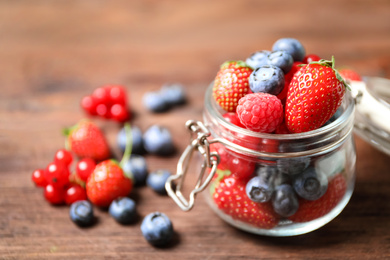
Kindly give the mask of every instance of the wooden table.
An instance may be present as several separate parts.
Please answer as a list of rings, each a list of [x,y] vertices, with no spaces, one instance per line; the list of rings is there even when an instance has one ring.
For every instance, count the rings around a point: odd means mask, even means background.
[[[79,106],[80,98],[105,83],[120,83],[126,86],[130,95],[131,107],[137,114],[133,122],[144,130],[154,122],[169,127],[173,134],[178,153],[170,159],[147,155],[149,171],[164,168],[175,171],[178,158],[189,140],[183,124],[189,119],[201,119],[204,91],[215,75],[220,64],[226,60],[244,59],[254,51],[271,48],[274,41],[282,37],[295,37],[303,42],[308,52],[328,58],[334,55],[338,66],[349,65],[364,75],[390,77],[390,1],[329,1],[324,5],[311,1],[108,1],[0,1],[0,259],[283,259],[390,259],[390,158],[356,137],[357,159],[357,180],[354,195],[342,214],[329,224],[315,232],[297,237],[283,238],[262,237],[239,231],[224,223],[207,206],[203,196],[199,196],[195,207],[190,213],[184,213],[167,197],[157,195],[147,187],[135,188],[131,195],[137,202],[140,219],[135,225],[123,226],[116,223],[105,211],[96,209],[98,223],[92,228],[80,229],[70,221],[67,206],[51,206],[43,199],[42,190],[35,187],[30,179],[33,169],[44,167],[51,161],[56,150],[63,147],[62,128],[72,125],[85,116]],[[146,91],[156,90],[165,82],[179,82],[185,85],[189,100],[188,105],[157,115],[145,110],[140,99]],[[157,210],[165,213],[173,220],[176,236],[171,246],[162,249],[155,248],[146,243],[140,232],[140,223],[144,215]],[[114,141],[120,125],[112,122],[96,120],[105,132],[116,156],[120,156]]]

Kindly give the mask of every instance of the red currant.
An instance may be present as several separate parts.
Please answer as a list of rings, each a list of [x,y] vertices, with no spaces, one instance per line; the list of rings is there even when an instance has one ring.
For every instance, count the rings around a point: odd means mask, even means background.
[[[246,179],[248,178],[254,173],[255,169],[255,163],[252,161],[236,157],[234,157],[229,163],[229,169],[233,175],[234,175],[242,179]]]
[[[98,115],[107,119],[111,117],[110,111],[110,107],[106,104],[102,103],[103,104],[98,104],[96,108],[96,112],[97,114]]]
[[[110,112],[111,116],[111,118],[119,122],[123,122],[129,119],[129,115],[128,111],[125,106],[120,104],[114,104],[111,108]]]
[[[64,199],[66,204],[69,205],[70,205],[75,202],[81,200],[86,200],[87,198],[86,192],[84,188],[79,185],[71,185],[65,192],[65,197]]]
[[[44,173],[45,178],[48,184],[49,184],[57,188],[61,188],[68,184],[69,182],[69,171],[68,167],[63,164],[59,162],[51,162],[47,167]]]
[[[314,61],[319,61],[321,59],[318,55],[312,54],[308,54],[310,55],[306,55],[303,60],[302,62],[305,64],[308,64]]]
[[[52,204],[62,204],[64,201],[64,191],[62,187],[60,188],[52,186],[54,185],[49,184],[45,187],[44,192],[44,196],[46,200]]]
[[[127,105],[127,95],[125,90],[123,86],[117,85],[110,85],[105,88],[107,88],[109,93],[109,97],[112,103],[117,104],[119,104],[125,106]]]
[[[104,104],[109,105],[111,102],[109,92],[107,88],[105,87],[101,87],[97,88],[93,91],[92,96],[96,100],[97,104]]]
[[[60,149],[56,152],[55,156],[54,161],[57,162],[63,163],[65,166],[69,166],[72,162],[73,161],[73,157],[71,152],[65,149]]]
[[[96,109],[97,103],[96,99],[92,96],[85,96],[81,101],[81,106],[88,114],[92,115],[96,115]]]
[[[45,187],[47,184],[47,182],[44,176],[44,170],[42,169],[38,169],[34,171],[33,170],[32,177],[32,181],[34,182],[36,186],[41,187]]]
[[[85,158],[81,160],[76,164],[76,172],[79,178],[84,181],[86,182],[88,179],[88,178],[95,168],[96,164],[95,161],[89,158]]]
[[[241,127],[245,129],[246,128],[241,122],[238,117],[236,113],[232,112],[227,112],[229,113],[225,113],[223,116],[226,120],[227,121],[237,126]]]

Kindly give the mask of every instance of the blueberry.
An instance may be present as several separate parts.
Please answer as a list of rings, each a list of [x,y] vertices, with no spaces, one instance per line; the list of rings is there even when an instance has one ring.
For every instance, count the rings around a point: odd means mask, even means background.
[[[164,214],[159,212],[155,212],[147,215],[143,220],[141,227],[141,231],[144,237],[151,245],[156,246],[163,246],[168,244],[171,240],[174,234],[173,227],[171,220]]]
[[[174,147],[172,139],[170,132],[167,128],[161,126],[155,125],[153,125],[145,131],[144,136],[143,134],[144,146],[145,150],[150,153],[163,156],[170,155],[174,152]]]
[[[291,185],[287,184],[283,184],[276,187],[275,186],[275,191],[272,200],[272,204],[275,212],[279,214],[279,215],[283,217],[287,217],[291,216],[296,213],[299,207],[299,204],[298,199]]]
[[[250,88],[255,94],[260,92],[267,93],[274,95],[278,95],[283,89],[285,84],[285,80],[283,72],[280,68],[272,65],[264,65],[255,69],[251,74],[249,78],[249,82]]]
[[[123,164],[123,171],[129,175],[132,175],[133,177],[134,182],[136,186],[140,186],[144,184],[146,180],[148,173],[147,164],[145,159],[143,156],[134,154],[135,155],[131,155],[130,159]]]
[[[136,126],[132,126],[131,128],[132,142],[132,154],[142,154],[144,153],[143,140],[142,133],[140,129]],[[126,133],[124,128],[122,128],[119,132],[117,136],[117,143],[119,148],[123,153],[124,151],[126,146],[126,142],[127,138],[126,137]]]
[[[136,203],[131,199],[127,197],[122,197],[112,201],[112,202],[109,207],[109,213],[118,223],[123,224],[127,224],[134,223],[136,219],[137,215],[136,208]]]
[[[293,57],[294,61],[301,61],[304,59],[305,55],[305,50],[302,44],[297,40],[293,38],[281,38],[275,42],[272,48],[273,51],[285,51]]]
[[[92,225],[94,220],[94,216],[92,204],[88,201],[84,200],[80,201],[78,201],[71,204],[70,209],[70,217],[73,222],[79,226],[84,227]]]
[[[171,106],[181,105],[185,103],[186,102],[186,98],[184,90],[182,85],[177,83],[175,84],[169,84],[163,85],[160,91],[161,96],[166,103]]]
[[[143,103],[146,108],[150,111],[158,113],[167,111],[169,109],[169,105],[166,102],[162,96],[160,92],[148,92],[144,94],[143,99]]]
[[[151,188],[156,192],[162,195],[168,194],[167,193],[165,187],[166,180],[171,176],[171,172],[167,170],[156,170],[158,171],[151,172],[148,176],[146,180],[147,185]]]
[[[246,194],[252,201],[257,202],[266,202],[270,200],[272,196],[273,190],[273,182],[275,177],[277,173],[275,168],[269,167],[259,167],[255,172],[256,176],[249,180],[246,186]]]
[[[310,167],[303,172],[303,173],[296,176],[293,182],[294,189],[299,196],[305,199],[310,200],[316,200],[323,196],[327,190],[328,184],[328,180],[325,174],[321,173],[323,172],[316,171],[314,167]]]
[[[286,74],[291,70],[294,61],[291,55],[284,51],[274,51],[269,54],[268,58],[269,62],[268,60],[269,65],[273,65],[280,68],[283,72],[285,74]]]
[[[295,175],[301,173],[307,168],[309,167],[310,162],[310,158],[304,157],[301,157],[297,158],[286,158],[278,160],[276,163],[278,169],[281,173],[289,175]]]
[[[260,51],[258,51],[254,53],[249,57],[246,60],[246,64],[252,68],[253,69],[255,69],[264,65],[268,65],[268,56],[270,53],[270,51],[264,50]]]

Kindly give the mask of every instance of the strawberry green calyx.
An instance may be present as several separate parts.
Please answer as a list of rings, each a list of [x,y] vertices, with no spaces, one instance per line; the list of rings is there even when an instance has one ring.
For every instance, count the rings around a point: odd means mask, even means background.
[[[211,194],[213,194],[215,193],[215,189],[218,183],[220,183],[223,178],[231,175],[231,171],[227,170],[223,170],[217,169],[216,173],[215,174],[217,177],[213,180],[211,185],[210,186],[210,190]]]
[[[351,90],[349,85],[347,84],[343,78],[335,67],[335,59],[333,55],[331,61],[323,59],[322,59],[318,61],[314,61],[308,64],[316,64],[332,68],[332,69],[334,72],[337,79],[341,82],[342,82],[346,89]]]
[[[228,67],[229,65],[234,64],[238,67],[246,67],[250,68],[244,61],[238,60],[240,61],[227,61],[222,64],[221,67],[222,68]]]
[[[126,135],[126,144],[124,153],[122,158],[120,162],[119,161],[119,166],[123,169],[124,164],[128,161],[129,161],[132,151],[132,136],[131,127],[129,123],[125,123],[124,126],[125,131]],[[130,178],[133,176],[127,176],[126,172],[125,175]]]

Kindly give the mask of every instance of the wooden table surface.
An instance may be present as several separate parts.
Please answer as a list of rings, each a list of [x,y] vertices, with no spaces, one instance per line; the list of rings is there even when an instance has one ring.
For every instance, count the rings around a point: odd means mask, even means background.
[[[80,99],[97,87],[109,83],[120,83],[127,87],[135,117],[133,123],[143,130],[155,123],[166,126],[172,131],[178,152],[174,157],[164,158],[147,155],[149,171],[165,168],[175,172],[178,157],[189,141],[183,124],[189,119],[202,119],[203,93],[215,75],[220,64],[227,60],[244,59],[254,51],[271,48],[273,42],[282,37],[294,37],[300,40],[309,52],[328,58],[334,55],[338,66],[351,66],[364,75],[390,77],[390,1],[352,1],[330,0],[324,5],[314,1],[232,1],[76,1],[22,0],[0,2],[0,259],[283,259],[390,259],[390,157],[376,150],[356,136],[357,162],[357,179],[354,195],[345,209],[335,220],[315,232],[297,237],[277,238],[252,235],[233,228],[218,218],[207,206],[203,196],[199,196],[193,211],[184,213],[167,196],[158,196],[146,186],[134,189],[131,195],[137,202],[140,219],[134,225],[122,226],[116,223],[106,211],[95,209],[99,222],[91,228],[80,229],[70,221],[67,206],[50,206],[43,198],[41,189],[35,187],[30,179],[33,169],[44,167],[51,161],[56,150],[63,147],[62,128],[72,125],[85,116],[79,106]],[[165,82],[179,82],[185,85],[189,101],[187,105],[158,115],[145,111],[141,101],[145,91],[156,90]],[[173,243],[168,248],[155,248],[146,243],[140,231],[141,218],[152,211],[162,211],[172,219],[176,233]],[[119,129],[118,124],[101,120],[94,120],[106,133],[115,155],[119,155],[114,139]]]

